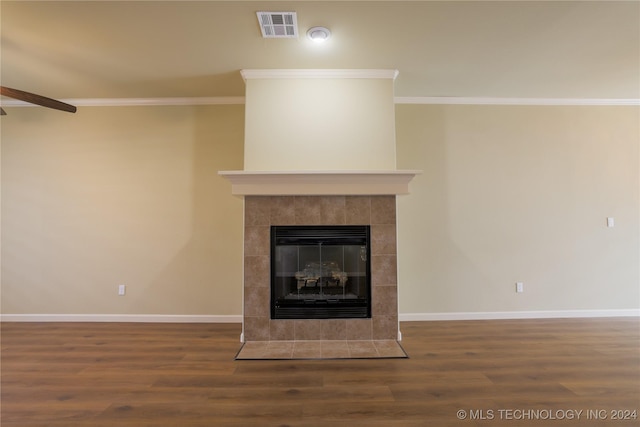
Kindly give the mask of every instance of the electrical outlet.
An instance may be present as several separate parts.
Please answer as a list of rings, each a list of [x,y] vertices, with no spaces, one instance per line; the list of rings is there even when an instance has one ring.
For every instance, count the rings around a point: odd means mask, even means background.
[[[120,296],[124,296],[126,292],[126,285],[123,284],[118,286],[118,295]]]
[[[516,292],[518,293],[520,293],[524,292],[524,286],[523,282],[516,282]]]

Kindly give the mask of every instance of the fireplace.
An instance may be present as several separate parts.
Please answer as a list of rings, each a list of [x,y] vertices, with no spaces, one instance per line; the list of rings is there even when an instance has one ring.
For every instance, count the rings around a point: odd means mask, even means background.
[[[396,339],[398,332],[396,230],[396,196],[245,196],[244,270],[244,308],[243,341],[318,340],[376,340]],[[320,230],[324,227],[339,229],[343,226],[364,226],[368,228],[370,236],[366,258],[370,265],[370,317],[346,318],[342,317],[324,318],[272,318],[270,309],[272,265],[270,244],[272,227],[305,226]],[[341,270],[347,274],[347,285],[355,276],[355,267],[339,259],[336,271],[338,277]],[[306,263],[299,268],[297,264],[290,267],[290,274],[297,288],[296,272],[304,273]],[[358,241],[357,256],[360,260],[361,245]],[[329,286],[340,286],[336,282]]]
[[[301,226],[271,226],[271,319],[314,319],[371,318],[371,310],[370,225],[303,225]]]
[[[396,231],[396,196],[409,193],[408,183],[418,171],[396,171],[394,82],[398,72],[394,70],[306,70],[243,70],[241,74],[246,83],[244,171],[218,171],[230,181],[232,194],[244,197],[243,341],[378,340],[395,340],[399,336]],[[281,247],[271,248],[271,231],[274,226],[282,231],[294,230],[279,227],[304,226],[316,233],[331,225],[333,234],[343,226],[365,226],[368,241],[330,242],[321,236],[322,244],[277,237]]]

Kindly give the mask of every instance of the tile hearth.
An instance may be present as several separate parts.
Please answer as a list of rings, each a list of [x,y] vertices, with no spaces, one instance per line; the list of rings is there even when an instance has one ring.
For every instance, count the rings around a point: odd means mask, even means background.
[[[236,360],[269,360],[276,359],[280,360],[299,359],[358,359],[381,358],[409,358],[397,341],[393,340],[320,340],[318,341],[253,341],[245,343],[236,357]]]

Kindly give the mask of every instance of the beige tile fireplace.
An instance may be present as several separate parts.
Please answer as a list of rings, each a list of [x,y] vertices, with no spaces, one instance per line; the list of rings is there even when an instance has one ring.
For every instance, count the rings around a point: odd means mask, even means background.
[[[379,340],[397,339],[398,325],[396,242],[396,205],[395,196],[245,196],[244,280],[244,337],[245,341],[296,340]],[[371,277],[372,317],[365,319],[270,319],[270,225],[371,225]]]

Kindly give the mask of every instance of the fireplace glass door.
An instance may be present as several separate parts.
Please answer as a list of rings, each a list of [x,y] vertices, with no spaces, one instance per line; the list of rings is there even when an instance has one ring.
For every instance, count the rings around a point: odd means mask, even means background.
[[[371,298],[369,226],[271,226],[271,319],[371,318]]]

